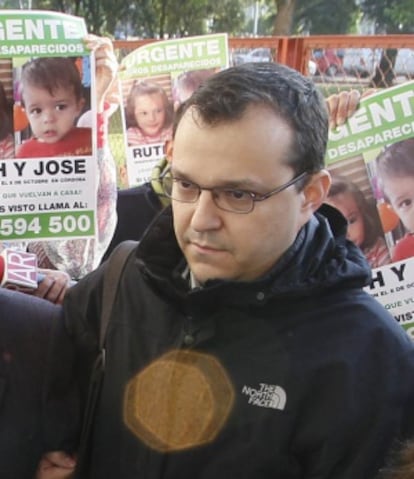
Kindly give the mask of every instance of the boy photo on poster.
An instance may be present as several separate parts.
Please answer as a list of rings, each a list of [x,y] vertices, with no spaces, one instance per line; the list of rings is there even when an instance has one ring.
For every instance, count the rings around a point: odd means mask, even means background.
[[[16,157],[21,158],[92,155],[92,128],[77,127],[76,123],[83,112],[86,105],[90,105],[89,91],[85,88],[82,76],[82,59],[74,57],[39,57],[28,60],[22,67],[14,69],[17,77],[16,83],[20,99],[27,116],[29,124],[27,139],[22,135],[21,142],[16,149]]]
[[[96,229],[97,192],[97,123],[95,85],[95,61],[85,41],[87,34],[85,19],[55,12],[41,11],[6,10],[0,13],[0,116],[2,120],[0,130],[0,178],[2,189],[2,198],[0,204],[0,241],[34,241],[62,239],[94,238]],[[92,120],[86,128],[77,124],[88,111]]]
[[[380,190],[386,203],[396,214],[400,221],[393,230],[396,234],[393,236],[392,253],[392,262],[403,260],[414,256],[414,138],[410,138],[399,142],[394,143],[382,150],[375,160],[375,167],[377,182],[377,186]],[[399,227],[399,233],[397,237],[397,227]]]

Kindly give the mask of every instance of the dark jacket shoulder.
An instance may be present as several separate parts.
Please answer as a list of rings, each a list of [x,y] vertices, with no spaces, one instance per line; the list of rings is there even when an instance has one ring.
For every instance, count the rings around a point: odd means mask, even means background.
[[[103,258],[105,261],[116,245],[125,240],[140,240],[148,226],[162,208],[160,200],[149,183],[135,187],[119,190],[117,197],[117,214],[118,218],[116,228],[111,242]]]

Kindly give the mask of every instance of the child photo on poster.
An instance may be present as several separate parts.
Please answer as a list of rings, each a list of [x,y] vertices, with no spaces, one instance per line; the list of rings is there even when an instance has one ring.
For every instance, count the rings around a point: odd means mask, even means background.
[[[387,147],[376,157],[375,164],[378,181],[378,185],[382,192],[385,200],[399,218],[403,229],[402,234],[398,237],[394,237],[395,241],[392,251],[392,261],[399,261],[414,256],[414,138],[410,138],[399,142],[394,143]]]
[[[167,40],[151,43],[138,48],[123,58],[119,75],[123,100],[123,123],[127,156],[126,165],[120,165],[121,176],[127,176],[127,186],[135,186],[150,181],[156,168],[164,170],[165,150],[167,142],[172,139],[172,129],[174,113],[181,103],[207,78],[215,72],[228,67],[229,62],[227,34],[212,34],[201,36]]]
[[[90,105],[90,89],[86,87],[87,82],[83,77],[83,62],[81,57],[39,57],[28,60],[20,67],[15,68],[16,81],[18,95],[28,119],[29,125],[26,131],[21,133],[21,143],[16,146],[16,157],[20,158],[72,156],[92,156],[92,128],[78,127],[76,124],[80,117]]]
[[[84,19],[56,12],[31,10],[0,10],[0,24],[4,27],[0,50],[0,172],[2,188],[2,203],[0,207],[0,241],[36,242],[46,240],[56,241],[70,239],[94,238],[96,234],[98,170],[97,132],[96,65]],[[77,125],[89,111],[91,120],[87,126]]]
[[[153,143],[164,143],[172,138],[173,105],[164,88],[154,81],[137,80],[133,84],[127,98],[125,111],[127,130],[127,138],[128,146],[132,146],[143,145]]]

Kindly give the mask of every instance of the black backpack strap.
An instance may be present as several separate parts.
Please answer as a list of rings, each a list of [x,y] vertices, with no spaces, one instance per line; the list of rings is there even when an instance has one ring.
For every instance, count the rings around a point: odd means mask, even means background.
[[[106,334],[112,312],[113,307],[117,293],[120,279],[125,265],[128,258],[138,243],[132,240],[128,240],[120,243],[115,248],[108,259],[107,268],[104,275],[102,307],[100,322],[99,350],[104,350],[105,346]]]
[[[90,462],[92,433],[94,418],[102,384],[105,368],[106,350],[105,345],[106,339],[106,335],[118,289],[121,276],[127,260],[137,245],[136,241],[129,240],[121,243],[116,247],[108,258],[103,281],[103,287],[102,310],[100,320],[99,343],[99,351],[92,368],[85,410],[83,420],[78,453],[78,457],[75,477],[81,479],[88,477],[89,464]]]

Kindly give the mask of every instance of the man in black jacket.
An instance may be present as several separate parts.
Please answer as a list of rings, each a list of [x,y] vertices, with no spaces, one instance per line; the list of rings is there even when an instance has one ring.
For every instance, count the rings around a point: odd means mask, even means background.
[[[19,292],[0,289],[0,476],[4,479],[33,479],[37,464],[45,445],[42,402],[46,379],[47,361],[52,324],[63,321],[61,314],[61,307],[44,300]]]
[[[172,202],[149,227],[123,271],[106,338],[105,374],[93,422],[89,479],[144,477],[148,479],[259,479],[369,479],[377,473],[394,441],[414,434],[414,347],[407,335],[379,303],[362,289],[370,282],[370,270],[360,250],[346,239],[346,223],[339,211],[323,205],[331,180],[323,165],[329,121],[323,100],[313,83],[295,71],[277,64],[245,64],[218,73],[207,81],[180,109],[171,155],[171,172],[159,179]],[[65,322],[77,354],[75,366],[84,402],[91,366],[96,354],[105,264],[73,286],[65,298]]]

